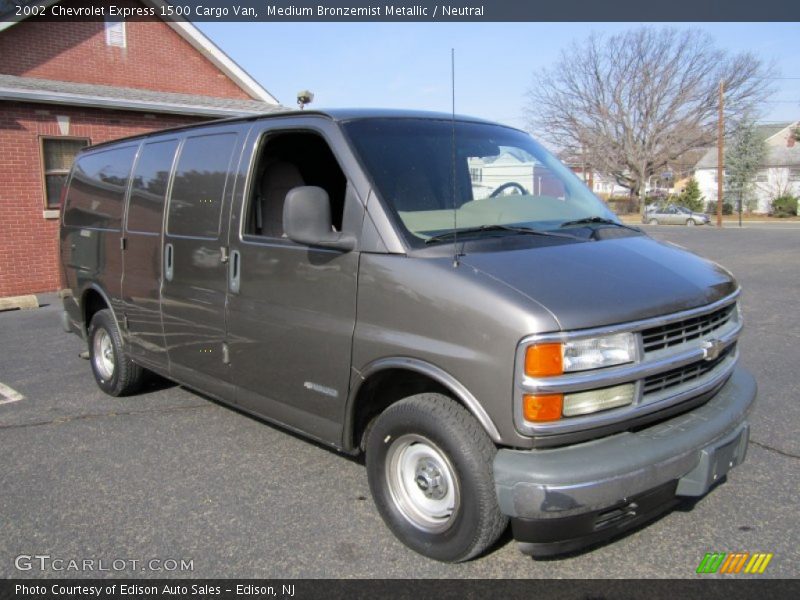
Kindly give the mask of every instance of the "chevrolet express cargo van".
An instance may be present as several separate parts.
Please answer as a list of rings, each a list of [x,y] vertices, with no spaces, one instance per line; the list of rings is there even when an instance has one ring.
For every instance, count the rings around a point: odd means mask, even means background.
[[[368,480],[378,510],[394,535],[416,551],[442,561],[464,561],[488,549],[510,523],[523,552],[541,556],[563,553],[610,538],[670,508],[681,498],[702,496],[745,458],[756,382],[738,363],[737,341],[742,327],[738,285],[725,269],[624,225],[567,169],[523,131],[475,119],[426,113],[342,110],[297,112],[208,123],[148,134],[88,148],[77,156],[64,198],[60,244],[66,282],[63,325],[87,340],[92,371],[100,389],[115,396],[135,393],[146,369],[349,454],[365,453]]]

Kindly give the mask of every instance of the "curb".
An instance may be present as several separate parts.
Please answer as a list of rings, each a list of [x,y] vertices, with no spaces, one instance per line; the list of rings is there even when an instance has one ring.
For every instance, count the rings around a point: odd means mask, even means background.
[[[23,296],[19,296],[0,298],[0,312],[9,310],[22,309],[26,310],[39,308],[39,301],[35,295],[25,295]]]

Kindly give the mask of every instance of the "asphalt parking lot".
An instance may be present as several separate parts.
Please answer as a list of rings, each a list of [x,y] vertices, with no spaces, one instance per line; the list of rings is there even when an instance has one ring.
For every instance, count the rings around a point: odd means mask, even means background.
[[[616,541],[588,552],[552,560],[533,560],[519,553],[507,534],[487,555],[465,564],[447,565],[428,560],[403,547],[386,529],[371,502],[363,465],[177,386],[157,385],[139,396],[117,399],[102,394],[93,382],[88,361],[81,360],[82,342],[59,329],[59,303],[54,295],[40,297],[48,305],[36,310],[0,313],[0,381],[24,398],[0,404],[0,577],[55,576],[247,577],[536,578],[671,578],[696,577],[695,569],[706,552],[774,552],[764,577],[797,577],[800,572],[798,497],[800,477],[800,377],[800,224],[793,226],[754,226],[719,230],[709,227],[646,227],[655,238],[678,244],[726,266],[741,282],[746,329],[740,344],[742,364],[755,374],[760,386],[759,402],[752,416],[752,442],[746,462],[710,495]],[[122,570],[92,571],[16,570],[15,557],[39,554],[62,559],[127,560]],[[163,570],[182,560],[191,562],[192,570]]]

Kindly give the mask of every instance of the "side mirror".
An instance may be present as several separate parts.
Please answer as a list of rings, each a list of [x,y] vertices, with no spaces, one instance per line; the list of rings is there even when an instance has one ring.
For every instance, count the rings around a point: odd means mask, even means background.
[[[283,228],[289,239],[298,243],[313,246],[318,246],[348,251],[354,249],[356,240],[352,235],[333,231],[329,196],[324,189],[314,186],[302,186],[291,189],[286,195],[283,212]]]

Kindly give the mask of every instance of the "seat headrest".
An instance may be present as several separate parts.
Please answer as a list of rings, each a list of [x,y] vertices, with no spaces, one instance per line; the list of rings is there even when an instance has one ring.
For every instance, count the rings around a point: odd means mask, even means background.
[[[260,183],[259,190],[261,196],[267,196],[269,190],[284,189],[288,190],[295,187],[302,186],[304,182],[299,170],[295,164],[281,161],[277,161],[268,165],[263,172]]]

